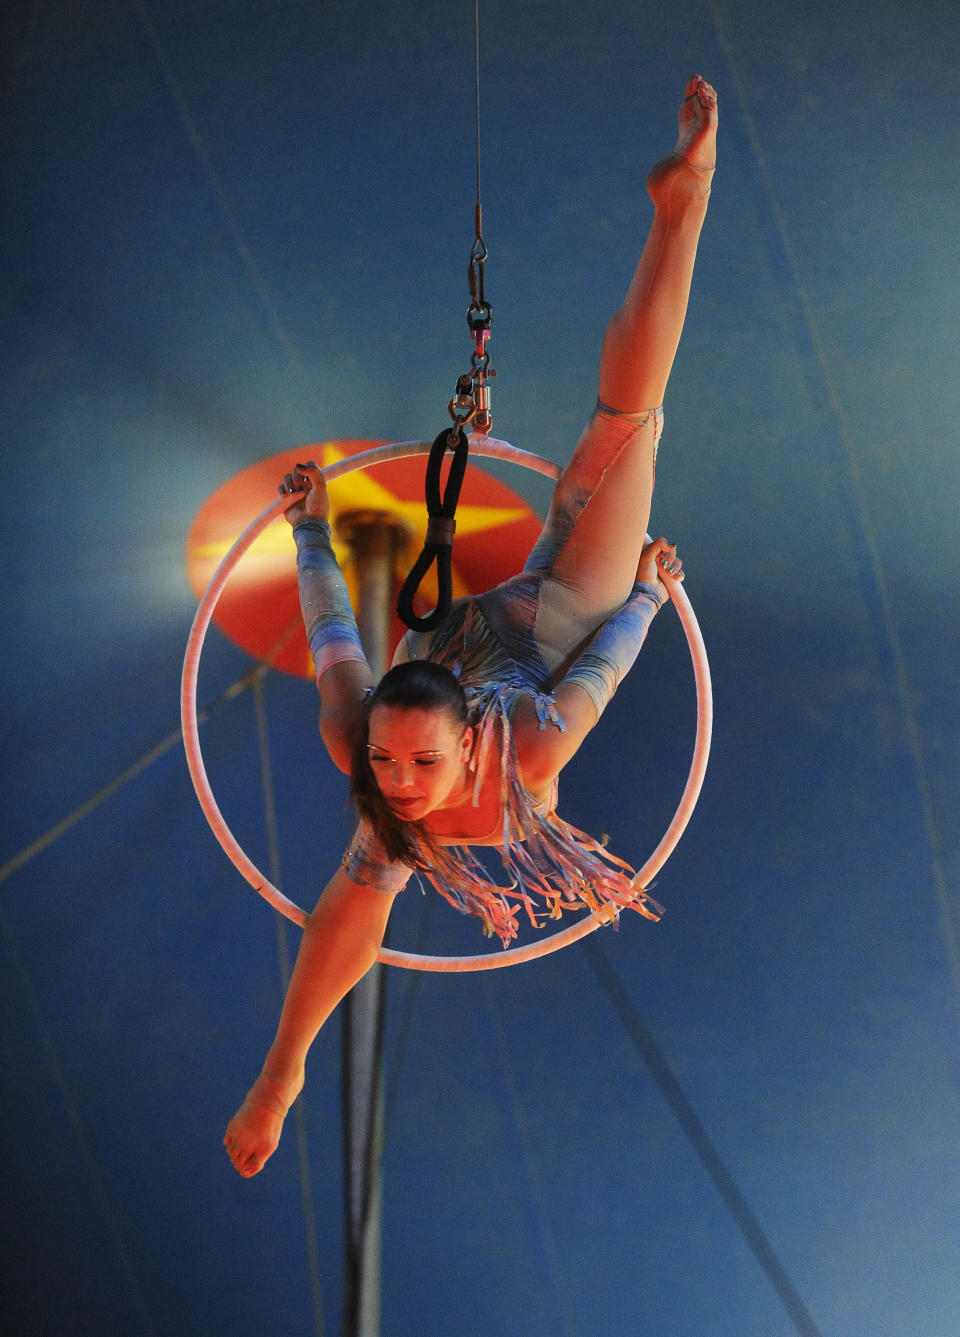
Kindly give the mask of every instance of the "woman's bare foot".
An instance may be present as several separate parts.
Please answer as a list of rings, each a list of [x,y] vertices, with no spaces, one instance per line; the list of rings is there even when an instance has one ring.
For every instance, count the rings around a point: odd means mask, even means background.
[[[238,1111],[229,1122],[223,1141],[234,1167],[243,1177],[249,1177],[259,1172],[275,1150],[280,1140],[284,1118],[303,1086],[303,1075],[293,1081],[284,1081],[261,1073]]]
[[[688,81],[678,115],[679,134],[674,150],[668,157],[655,165],[647,178],[647,187],[656,208],[667,207],[679,197],[690,195],[704,198],[708,195],[716,158],[716,140],[718,117],[716,92],[701,76],[695,75]]]
[[[679,132],[674,154],[699,170],[713,170],[716,162],[716,137],[718,118],[716,90],[699,75],[695,75],[688,82],[678,115]]]

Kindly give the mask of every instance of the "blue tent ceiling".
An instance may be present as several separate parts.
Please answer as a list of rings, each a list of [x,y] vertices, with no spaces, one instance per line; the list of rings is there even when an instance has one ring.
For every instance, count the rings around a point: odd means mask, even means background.
[[[681,543],[712,663],[718,715],[714,759],[695,822],[657,884],[664,923],[627,922],[595,944],[488,978],[388,978],[383,1337],[471,1331],[786,1337],[803,1329],[844,1337],[954,1337],[960,1300],[958,1092],[958,483],[957,16],[946,3],[638,6],[483,2],[484,188],[498,434],[563,461],[592,403],[598,342],[645,232],[644,170],[668,145],[683,77],[702,68],[722,94],[723,151],[683,345],[671,384],[653,525]],[[337,1022],[317,1044],[299,1122],[258,1180],[239,1181],[218,1146],[223,1124],[256,1072],[281,999],[281,961],[297,940],[237,877],[203,824],[175,741],[178,667],[193,608],[182,550],[191,517],[223,479],[269,453],[326,438],[434,436],[468,351],[464,270],[472,223],[472,8],[467,4],[41,4],[14,16],[5,54],[3,233],[5,777],[0,911],[3,995],[4,1309],[17,1334],[310,1334],[339,1331],[342,1285]],[[349,831],[342,790],[316,739],[311,685],[271,675],[217,708],[203,729],[209,768],[223,808],[258,861],[269,859],[256,705],[266,708],[285,889],[304,904],[320,889]],[[562,811],[636,859],[654,842],[676,803],[692,736],[692,696],[681,636],[669,613],[563,785]],[[477,951],[477,929],[409,891],[397,916],[396,945]],[[252,667],[240,650],[211,635],[200,694],[212,702]],[[513,474],[508,480],[542,510],[545,485]],[[135,771],[97,805],[77,810],[132,767]]]

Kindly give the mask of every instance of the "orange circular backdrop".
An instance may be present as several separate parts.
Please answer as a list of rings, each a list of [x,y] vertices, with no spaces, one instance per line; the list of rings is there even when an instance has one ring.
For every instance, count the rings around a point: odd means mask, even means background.
[[[254,657],[290,674],[312,678],[313,668],[301,620],[296,580],[295,547],[289,525],[282,517],[268,527],[243,558],[220,598],[213,621],[229,638]],[[470,464],[461,491],[453,553],[453,597],[480,593],[519,571],[540,532],[541,522],[527,502],[506,485]],[[241,471],[213,493],[199,510],[188,533],[186,549],[187,577],[199,599],[218,565],[239,535],[276,495],[279,482],[299,462],[313,461],[322,466],[386,443],[352,439],[327,441],[280,452]],[[424,544],[427,517],[424,499],[425,455],[392,461],[350,474],[329,484],[333,533],[339,515],[359,510],[382,511],[399,518],[410,536],[405,548],[401,545],[395,574],[394,604],[402,582]],[[423,583],[416,607],[421,616],[435,605],[437,592],[434,562]],[[355,594],[350,547],[334,540],[334,549],[354,598]],[[406,629],[394,612],[390,653]]]

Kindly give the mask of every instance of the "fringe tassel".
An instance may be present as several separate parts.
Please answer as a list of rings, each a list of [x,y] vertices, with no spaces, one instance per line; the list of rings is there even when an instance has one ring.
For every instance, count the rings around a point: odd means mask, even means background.
[[[437,891],[460,912],[480,917],[486,937],[497,936],[505,949],[518,935],[518,915],[523,912],[534,929],[568,911],[586,909],[617,926],[620,910],[629,909],[658,922],[664,910],[636,880],[636,873],[628,863],[607,851],[600,842],[560,818],[555,811],[541,812],[523,785],[512,735],[511,710],[519,694],[533,694],[541,721],[563,726],[551,696],[496,682],[473,690],[465,684],[479,738],[474,751],[475,780],[473,801],[477,803],[493,757],[499,753],[499,784],[503,826],[500,853],[508,881],[504,887],[491,884],[482,865],[468,847],[447,847],[424,873]]]

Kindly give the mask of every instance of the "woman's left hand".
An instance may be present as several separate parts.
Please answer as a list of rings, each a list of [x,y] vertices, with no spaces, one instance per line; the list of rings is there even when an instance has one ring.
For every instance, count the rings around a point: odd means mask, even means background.
[[[636,576],[637,581],[654,586],[659,589],[664,599],[670,598],[671,582],[682,582],[684,578],[683,564],[677,554],[676,545],[668,542],[665,538],[660,537],[645,545],[642,550]]]

